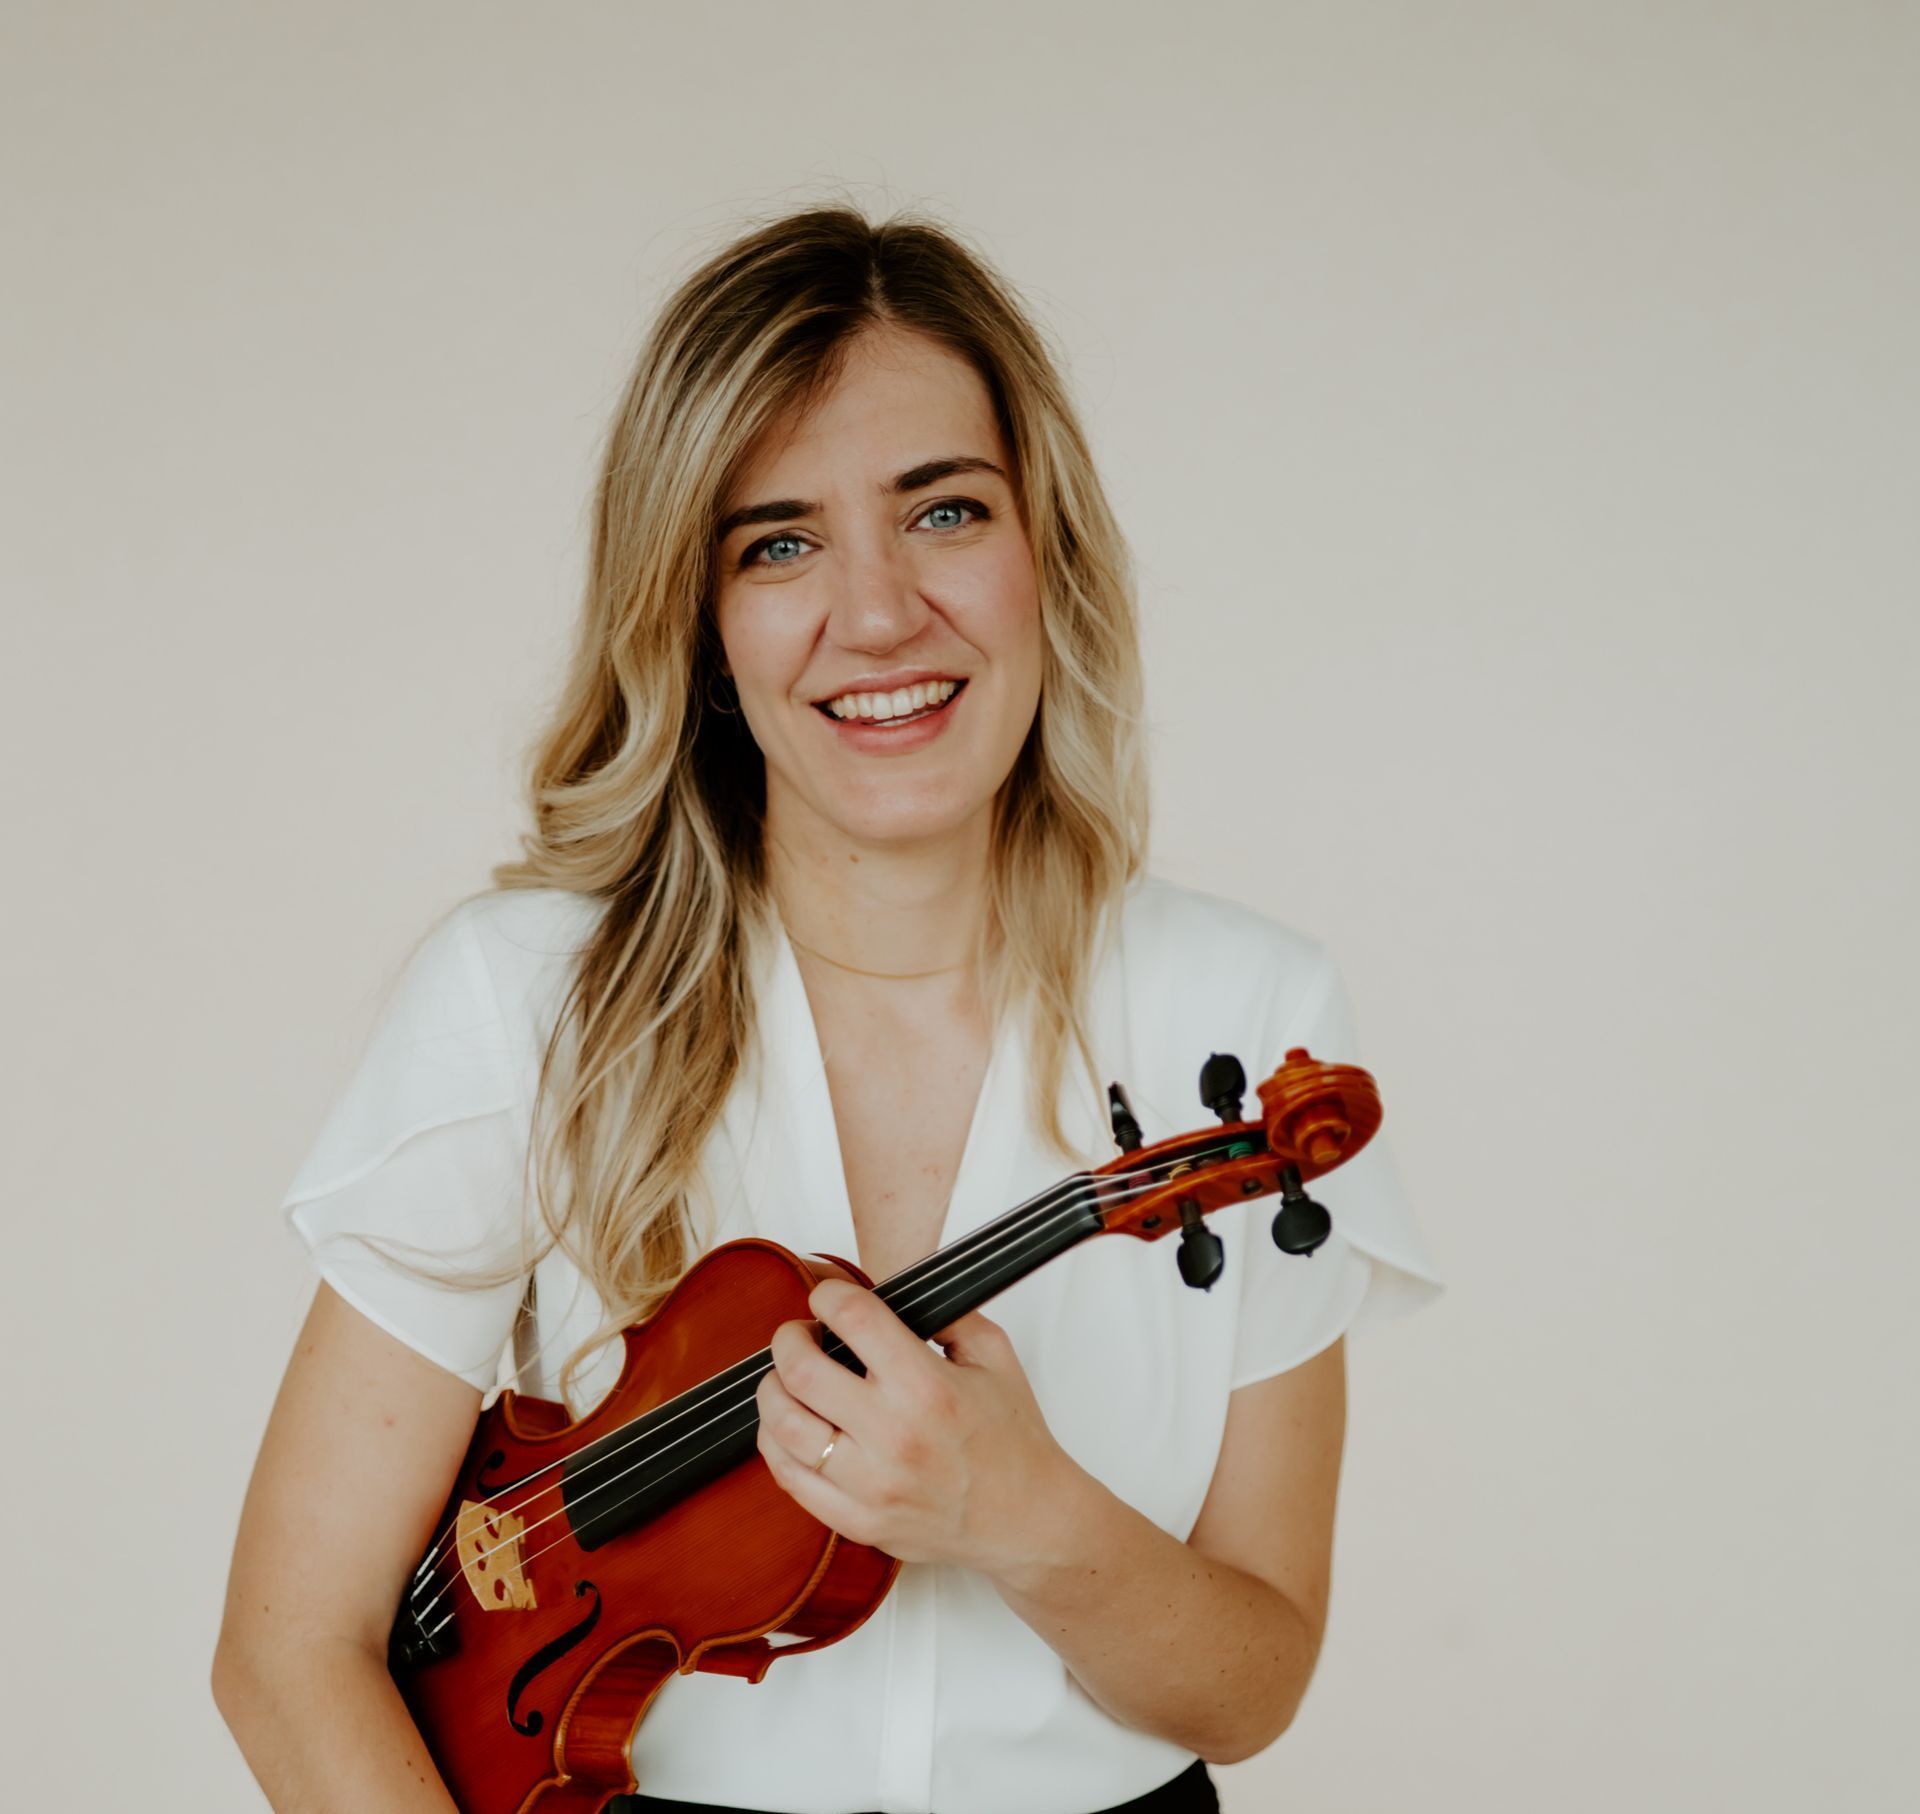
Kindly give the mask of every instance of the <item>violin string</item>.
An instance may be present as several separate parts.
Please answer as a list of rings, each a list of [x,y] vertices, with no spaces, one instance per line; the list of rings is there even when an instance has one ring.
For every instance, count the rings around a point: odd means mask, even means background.
[[[1047,1200],[1088,1187],[1096,1197],[1114,1203],[1123,1202],[1153,1187],[1150,1177],[1153,1167],[1143,1167],[1137,1172],[1098,1174],[1080,1174],[1034,1200],[1033,1206],[1023,1206],[1027,1213],[1025,1218],[1030,1224],[1039,1221],[1040,1226],[1030,1226],[1021,1230],[1021,1240],[1013,1251],[1031,1244],[1036,1235],[1044,1235],[1049,1225],[1065,1218],[1051,1216],[1053,1205]],[[698,1435],[699,1431],[708,1427],[720,1417],[744,1408],[756,1394],[750,1393],[736,1398],[715,1416],[706,1418],[694,1430],[688,1431],[657,1447],[649,1447],[646,1454],[608,1479],[591,1485],[569,1506],[563,1506],[525,1527],[513,1537],[480,1552],[476,1560],[481,1560],[512,1542],[516,1542],[566,1512],[574,1511],[595,1495],[603,1492],[634,1471],[657,1461],[669,1451]],[[727,1436],[674,1463],[665,1473],[650,1476],[650,1480],[670,1479],[674,1474],[684,1470],[732,1438]],[[423,1622],[426,1615],[459,1577],[457,1569],[427,1604],[414,1610],[415,1620]],[[1146,1176],[1149,1181],[1136,1185],[1130,1184],[1120,1190],[1102,1190],[1103,1185],[1110,1186],[1114,1181]],[[564,1541],[563,1537],[520,1560],[523,1568]],[[925,1300],[930,1292],[920,1291],[900,1308],[910,1309]],[[945,1267],[939,1275],[941,1285],[952,1281],[953,1268]],[[1019,1227],[1019,1211],[1007,1219],[1007,1233]],[[1222,1147],[1192,1155],[1195,1160],[1212,1157],[1217,1152],[1227,1150]],[[448,1614],[427,1636],[435,1635],[454,1614],[451,1607]],[[601,1458],[601,1465],[621,1459],[621,1454],[617,1452]],[[771,1362],[766,1366],[762,1366],[754,1376],[755,1383],[770,1368]],[[630,1493],[615,1502],[614,1510],[636,1495]],[[675,1423],[685,1421],[682,1415],[663,1427],[663,1431],[673,1428]],[[934,1274],[926,1280],[915,1282],[934,1286]],[[717,1394],[711,1396],[695,1409],[705,1408]],[[420,1581],[416,1588],[428,1584]],[[551,1491],[555,1488],[546,1488],[541,1491]],[[749,1360],[758,1360],[756,1355]]]
[[[479,1552],[475,1559],[482,1560],[511,1543],[518,1542],[532,1532],[566,1513],[575,1511],[589,1499],[614,1485],[629,1474],[658,1460],[670,1450],[689,1440],[723,1416],[745,1408],[755,1395],[751,1390],[743,1396],[736,1397],[715,1417],[708,1417],[693,1430],[683,1433],[661,1446],[649,1448],[641,1457],[608,1479],[596,1483],[583,1492],[569,1505],[564,1505],[498,1543]],[[1142,1168],[1136,1173],[1080,1175],[1035,1199],[1032,1206],[1021,1206],[1029,1211],[1026,1219],[1030,1222],[1049,1211],[1048,1199],[1057,1198],[1065,1191],[1077,1190],[1084,1186],[1091,1186],[1096,1196],[1102,1195],[1100,1186],[1110,1184],[1117,1179],[1148,1175],[1153,1168]],[[715,1448],[732,1439],[731,1434],[677,1462],[663,1474],[650,1477],[656,1479],[666,1479],[692,1465]],[[461,1576],[457,1568],[425,1606],[412,1608],[416,1622],[423,1622],[426,1615]],[[1122,1202],[1153,1187],[1150,1182],[1119,1191],[1108,1191],[1104,1194],[1109,1201]],[[583,1477],[596,1465],[603,1467],[623,1459],[625,1447],[643,1446],[636,1441],[611,1454],[602,1457],[582,1472]],[[522,1559],[521,1566],[525,1567],[563,1541],[563,1537]],[[1045,1233],[1045,1227],[1037,1229],[1030,1227],[1023,1231],[1023,1246],[1029,1244],[1036,1233]],[[928,1293],[922,1291],[903,1307],[910,1309],[925,1299]],[[1205,1159],[1226,1148],[1216,1148],[1193,1155],[1194,1159]],[[769,1370],[770,1364],[761,1366],[753,1377],[754,1383]],[[409,1598],[431,1583],[422,1581],[416,1583]],[[427,1634],[429,1638],[443,1628],[446,1622],[445,1618]],[[1009,1232],[1017,1224],[1014,1218],[1020,1212],[1014,1212],[1008,1216]],[[667,1431],[684,1420],[682,1415],[663,1427]],[[944,1268],[943,1282],[950,1282],[953,1268]],[[615,1503],[615,1510],[634,1496],[630,1493]],[[768,1352],[764,1349],[748,1360],[755,1361]],[[710,1397],[697,1409],[713,1402]],[[446,1618],[454,1616],[451,1607]],[[556,1490],[551,1487],[540,1491]]]
[[[751,1374],[716,1391],[709,1392],[664,1424],[656,1434],[663,1435],[685,1422],[688,1417],[708,1408],[718,1399],[727,1397],[733,1385],[743,1385],[749,1388],[744,1396],[736,1394],[714,1415],[703,1418],[695,1427],[656,1447],[651,1448],[636,1461],[621,1469],[609,1479],[587,1488],[575,1502],[576,1506],[650,1460],[658,1458],[672,1448],[696,1436],[721,1417],[730,1415],[751,1401],[758,1380],[770,1368],[769,1349],[763,1348],[735,1364],[734,1370],[748,1365],[755,1369]],[[1006,1214],[995,1224],[975,1233],[985,1237],[996,1230],[1010,1234],[1019,1228],[1023,1217],[1028,1221],[1061,1205],[1062,1201],[1103,1176],[1099,1174],[1077,1174],[1072,1178],[1061,1181],[1029,1202]],[[937,1288],[942,1289],[953,1280],[956,1260],[966,1257],[961,1249],[976,1249],[987,1242],[968,1240],[937,1256],[945,1263],[925,1280],[914,1282],[932,1284],[938,1281]],[[477,1553],[475,1560],[481,1561],[510,1542],[519,1540],[563,1513],[568,1508],[564,1505],[499,1543]],[[623,1461],[629,1448],[642,1446],[640,1439],[635,1437],[612,1452],[602,1456],[582,1469],[579,1477],[584,1482],[596,1467],[601,1468]],[[460,1579],[460,1568],[456,1566],[425,1606],[413,1609],[416,1620],[422,1620],[437,1602]],[[516,1512],[528,1505],[541,1493],[553,1491],[561,1482],[541,1489],[506,1510]],[[1149,1180],[1138,1187],[1140,1191],[1149,1188],[1151,1168],[1143,1167],[1137,1173],[1108,1174],[1104,1177],[1140,1176]],[[909,1311],[924,1300],[928,1293],[922,1290],[898,1307]],[[415,1583],[409,1597],[415,1599],[420,1591],[432,1584],[431,1580],[418,1580],[421,1571],[417,1570]],[[702,1449],[686,1461],[678,1464],[670,1473],[697,1460],[710,1450]],[[633,1427],[642,1420],[637,1418],[607,1434],[612,1437]],[[563,1457],[537,1472],[542,1473],[550,1472],[554,1466],[562,1466],[567,1458]],[[962,1276],[976,1268],[960,1268]],[[1021,1232],[1030,1237],[1035,1231],[1030,1228]],[[527,1557],[523,1563],[530,1563],[533,1557]],[[997,1253],[1006,1251],[996,1247]]]
[[[562,1516],[573,1513],[590,1498],[606,1490],[628,1475],[656,1461],[669,1450],[689,1440],[718,1419],[709,1417],[699,1426],[660,1448],[652,1449],[609,1479],[598,1482],[569,1504],[564,1504],[514,1535],[478,1553],[475,1560],[482,1560]],[[676,1462],[662,1473],[649,1475],[649,1482],[667,1479],[691,1466],[732,1439],[731,1433]],[[443,1585],[428,1604],[414,1612],[415,1621],[422,1622],[438,1601],[460,1578],[457,1570]],[[564,1534],[519,1561],[522,1569],[568,1540]],[[755,1394],[750,1392],[729,1405],[721,1416],[744,1409],[753,1401]],[[450,1606],[449,1611],[425,1636],[430,1640],[455,1616],[455,1608]],[[642,1483],[641,1487],[614,1502],[613,1511],[628,1502],[649,1483]],[[1142,1193],[1152,1186],[1144,1184],[1116,1194],[1121,1198]],[[619,1453],[602,1458],[601,1465],[621,1459]],[[755,1382],[770,1369],[770,1362],[754,1376]],[[1027,1235],[1045,1231],[1028,1230]],[[557,1490],[551,1487],[541,1491]]]
[[[938,1276],[1001,1233],[1017,1226],[1021,1214],[1046,1208],[1091,1180],[1103,1176],[1131,1177],[1148,1175],[1153,1167],[1141,1167],[1117,1174],[1077,1173],[1061,1180],[932,1257],[943,1263],[933,1276]],[[738,1382],[728,1377],[768,1353],[763,1347],[679,1396],[692,1399],[661,1430],[669,1429],[683,1417],[695,1413]],[[414,1573],[415,1582],[442,1558],[447,1545],[457,1534],[457,1521],[449,1520]],[[563,1456],[493,1491],[511,1492],[565,1464],[569,1457]],[[662,1407],[656,1407],[605,1433],[595,1441],[607,1441],[633,1428]],[[530,1499],[498,1508],[508,1514],[517,1514]]]
[[[1150,1176],[1157,1167],[1145,1164],[1114,1173],[1076,1173],[1062,1179],[931,1257],[940,1263],[921,1283],[945,1278],[956,1265],[1001,1234],[1018,1227],[1021,1216],[1047,1208],[1097,1179],[1127,1179]],[[697,1412],[737,1383],[728,1376],[755,1363],[769,1351],[763,1348],[680,1395],[691,1400],[657,1433],[662,1433],[685,1416]],[[457,1520],[448,1521],[413,1574],[416,1589],[427,1584],[420,1579],[438,1563],[457,1534]],[[510,1492],[566,1464],[568,1457],[562,1456],[493,1491]],[[663,1407],[656,1407],[594,1439],[603,1443],[632,1428]],[[532,1497],[498,1509],[515,1515]]]

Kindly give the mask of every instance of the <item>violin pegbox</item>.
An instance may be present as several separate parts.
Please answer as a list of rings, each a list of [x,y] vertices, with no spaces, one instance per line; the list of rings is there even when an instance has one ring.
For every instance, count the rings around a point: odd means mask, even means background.
[[[1151,1241],[1180,1228],[1179,1270],[1185,1283],[1209,1291],[1224,1269],[1224,1245],[1203,1223],[1206,1215],[1230,1202],[1277,1192],[1283,1201],[1271,1222],[1270,1235],[1281,1252],[1310,1257],[1331,1233],[1331,1216],[1304,1190],[1304,1180],[1328,1172],[1364,1148],[1383,1120],[1379,1094],[1371,1074],[1359,1066],[1320,1062],[1297,1046],[1258,1088],[1259,1118],[1242,1118],[1246,1073],[1232,1054],[1210,1054],[1200,1072],[1200,1097],[1222,1124],[1147,1145],[1121,1084],[1108,1086],[1109,1109],[1120,1156],[1092,1174],[1096,1207],[1106,1231],[1130,1233]]]

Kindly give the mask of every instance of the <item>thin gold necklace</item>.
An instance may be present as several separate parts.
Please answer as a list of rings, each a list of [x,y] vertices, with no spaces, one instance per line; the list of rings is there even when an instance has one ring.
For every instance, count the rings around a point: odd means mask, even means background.
[[[838,968],[868,977],[890,980],[910,980],[944,974],[967,968],[967,963],[910,973],[877,972],[848,964],[800,941],[789,930],[786,934],[789,941],[798,948]]]

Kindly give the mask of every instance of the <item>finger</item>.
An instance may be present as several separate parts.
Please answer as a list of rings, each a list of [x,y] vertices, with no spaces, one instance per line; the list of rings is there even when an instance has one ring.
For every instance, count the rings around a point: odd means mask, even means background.
[[[834,1485],[862,1506],[874,1503],[869,1455],[849,1431],[821,1419],[785,1391],[774,1374],[764,1375],[755,1391],[759,1404],[758,1442],[764,1455],[770,1450],[808,1471],[825,1477],[830,1464]]]
[[[817,1414],[786,1389],[776,1371],[768,1371],[756,1386],[761,1431],[797,1461],[810,1465],[818,1459],[840,1428]]]
[[[811,1516],[851,1541],[865,1544],[872,1543],[874,1529],[868,1509],[820,1471],[796,1460],[763,1426],[759,1436],[760,1453],[776,1482]],[[836,1446],[835,1458],[842,1452]]]
[[[776,1374],[782,1387],[805,1407],[838,1428],[854,1430],[871,1429],[875,1384],[857,1375],[823,1351],[818,1333],[809,1322],[789,1321],[778,1325],[769,1346]]]
[[[935,1360],[923,1340],[912,1332],[877,1294],[841,1279],[823,1279],[814,1286],[808,1301],[811,1312],[854,1353],[866,1368],[869,1377],[880,1382],[909,1375],[914,1368],[929,1365]]]

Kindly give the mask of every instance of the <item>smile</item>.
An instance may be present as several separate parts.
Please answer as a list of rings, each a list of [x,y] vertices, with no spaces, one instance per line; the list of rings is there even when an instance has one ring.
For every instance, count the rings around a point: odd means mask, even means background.
[[[886,726],[910,723],[941,710],[966,683],[959,681],[943,680],[917,684],[882,693],[847,693],[819,703],[816,709],[839,721]]]
[[[898,689],[897,693],[848,693],[814,704],[814,710],[831,725],[842,741],[865,751],[916,749],[946,729],[967,681],[938,680]]]

